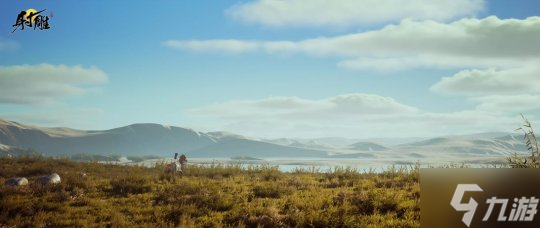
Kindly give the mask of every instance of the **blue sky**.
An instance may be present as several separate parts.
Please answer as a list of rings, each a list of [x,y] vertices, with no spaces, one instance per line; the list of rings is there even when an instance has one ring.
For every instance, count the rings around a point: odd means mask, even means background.
[[[0,117],[36,125],[69,127],[87,129],[106,129],[134,123],[149,122],[188,127],[203,131],[225,130],[256,137],[399,137],[473,133],[487,131],[510,131],[520,124],[519,113],[524,113],[535,122],[540,114],[540,85],[538,73],[540,26],[538,17],[539,2],[531,0],[493,0],[419,1],[401,5],[404,1],[384,0],[375,5],[371,1],[279,0],[224,1],[130,1],[128,5],[123,1],[41,1],[4,1],[0,11],[0,87]],[[53,14],[50,30],[28,30],[11,32],[17,13],[28,8],[46,9],[45,15]]]

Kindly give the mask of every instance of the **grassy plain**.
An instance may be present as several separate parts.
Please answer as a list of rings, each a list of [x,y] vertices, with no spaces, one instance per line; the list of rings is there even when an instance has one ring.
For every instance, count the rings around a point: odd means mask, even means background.
[[[419,171],[416,166],[406,170],[391,168],[382,173],[366,172],[339,168],[326,172],[314,170],[299,170],[289,173],[280,172],[275,166],[242,167],[237,165],[213,165],[205,166],[189,165],[183,178],[164,174],[163,164],[152,168],[103,164],[93,162],[83,163],[66,160],[37,157],[0,158],[0,183],[11,177],[27,177],[31,183],[27,186],[0,186],[0,227],[84,227],[88,226],[111,227],[420,227],[420,198]],[[52,173],[57,172],[62,177],[62,183],[54,186],[40,186],[32,183],[38,176]],[[81,178],[79,172],[86,172],[87,178]]]

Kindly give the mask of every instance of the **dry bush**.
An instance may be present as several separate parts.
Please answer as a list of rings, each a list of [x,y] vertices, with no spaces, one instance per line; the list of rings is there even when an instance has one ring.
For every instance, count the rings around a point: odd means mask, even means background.
[[[523,121],[523,125],[515,131],[522,131],[526,147],[530,151],[531,155],[526,157],[520,156],[515,153],[511,156],[507,158],[508,164],[509,162],[510,167],[515,168],[540,168],[540,156],[539,147],[536,135],[532,125],[526,117],[522,115]]]
[[[126,196],[129,194],[140,194],[150,192],[152,189],[150,184],[148,180],[144,178],[132,176],[128,176],[130,177],[126,177],[118,179],[114,179],[110,181],[111,189],[111,193],[118,195]]]

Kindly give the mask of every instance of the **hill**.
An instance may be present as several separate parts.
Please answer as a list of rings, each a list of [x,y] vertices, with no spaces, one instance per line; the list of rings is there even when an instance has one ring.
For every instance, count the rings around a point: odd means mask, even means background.
[[[358,143],[351,144],[348,148],[352,150],[363,151],[383,151],[388,150],[388,148],[384,146],[375,143],[369,142],[356,142]]]
[[[502,159],[511,154],[516,153],[527,154],[526,148],[522,140],[514,134],[499,132],[491,132],[475,134],[446,136],[412,141],[413,138],[407,138],[403,144],[380,144],[386,140],[380,139],[374,141],[357,139],[351,144],[352,138],[284,139],[254,139],[233,133],[227,132],[210,132],[206,133],[179,127],[148,123],[134,124],[109,130],[95,131],[89,131],[66,128],[49,128],[32,126],[6,120],[0,120],[0,155],[8,155],[26,154],[34,152],[49,155],[73,155],[78,154],[138,156],[151,155],[166,157],[172,157],[174,153],[183,153],[190,157],[199,158],[226,158],[244,156],[262,158],[344,158],[402,160],[432,160],[443,159],[457,162],[466,160],[487,159]],[[395,143],[401,140],[390,140]]]
[[[184,128],[154,124],[136,124],[103,131],[88,131],[65,128],[47,128],[31,126],[5,120],[0,120],[0,143],[6,146],[21,148],[32,148],[47,155],[69,155],[85,153],[90,154],[152,155],[158,155],[171,158],[174,153],[184,153],[192,157],[224,157],[241,156],[274,157],[284,156],[295,157],[302,157],[327,156],[325,151],[304,149],[274,144],[248,139],[239,135],[223,132],[204,133]]]

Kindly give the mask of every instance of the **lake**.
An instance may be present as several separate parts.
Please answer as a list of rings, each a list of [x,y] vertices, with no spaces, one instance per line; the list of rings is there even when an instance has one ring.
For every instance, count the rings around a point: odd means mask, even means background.
[[[244,167],[252,166],[265,165],[276,166],[280,171],[287,172],[291,172],[299,169],[304,170],[314,170],[318,172],[327,172],[337,167],[344,168],[350,168],[355,169],[360,172],[382,172],[387,170],[392,167],[399,169],[413,169],[418,161],[421,168],[425,168],[446,166],[459,167],[463,165],[474,168],[487,167],[493,164],[494,160],[465,160],[461,161],[449,160],[413,160],[379,159],[363,159],[323,158],[269,158],[257,160],[238,160],[227,158],[192,158],[188,160],[188,164],[206,165],[219,164],[238,164]],[[166,158],[162,159],[154,159],[136,163],[125,163],[128,164],[143,165],[148,167],[152,167],[159,162],[171,163],[175,160],[171,158]]]

